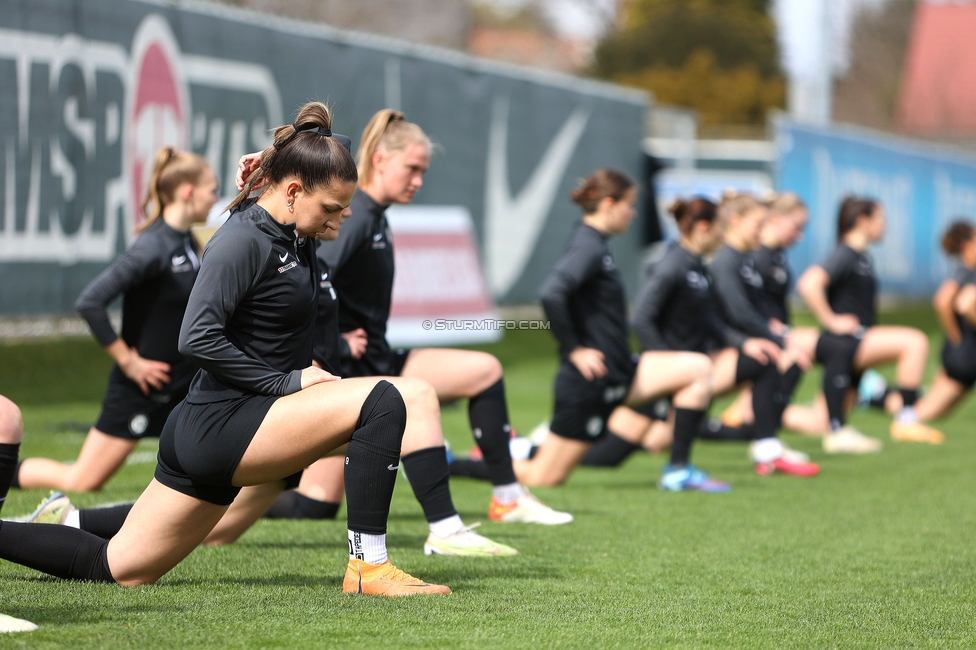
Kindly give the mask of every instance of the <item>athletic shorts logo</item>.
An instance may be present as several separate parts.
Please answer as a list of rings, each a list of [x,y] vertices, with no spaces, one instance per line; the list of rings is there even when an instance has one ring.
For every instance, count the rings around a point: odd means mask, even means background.
[[[603,429],[603,419],[598,416],[593,416],[586,422],[586,431],[591,437],[595,437],[599,436]]]
[[[609,404],[622,400],[626,394],[627,390],[627,385],[618,385],[616,386],[609,386],[604,389],[604,402]]]
[[[144,414],[135,414],[130,420],[128,425],[130,433],[135,436],[141,436],[146,433],[149,425],[149,417]]]
[[[476,440],[480,440],[482,436],[482,431],[479,427],[475,427],[473,430],[473,435]]]
[[[399,469],[399,465],[395,465],[392,464],[388,465],[387,469],[391,471],[396,471]]]
[[[670,410],[671,403],[669,398],[660,398],[653,403],[653,411],[656,417],[661,420],[666,420]]]

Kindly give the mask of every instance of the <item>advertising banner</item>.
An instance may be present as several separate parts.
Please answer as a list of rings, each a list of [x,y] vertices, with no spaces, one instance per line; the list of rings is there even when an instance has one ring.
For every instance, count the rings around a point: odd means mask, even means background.
[[[4,0],[0,20],[0,317],[69,313],[80,290],[131,243],[154,151],[169,143],[201,153],[215,170],[224,196],[231,197],[238,157],[269,145],[269,128],[290,121],[299,105],[310,99],[324,100],[335,110],[334,130],[351,135],[355,146],[371,114],[385,106],[399,109],[425,129],[438,146],[416,203],[425,206],[461,206],[469,213],[490,296],[501,303],[533,302],[539,286],[559,256],[580,213],[567,198],[576,181],[597,167],[614,166],[639,179],[641,163],[640,141],[647,101],[642,93],[584,79],[477,60],[458,53],[205,3],[138,0]],[[639,232],[615,241],[615,255],[632,292],[636,288]]]
[[[850,194],[872,198],[884,205],[888,228],[883,241],[871,249],[883,293],[928,300],[951,268],[939,245],[944,229],[956,218],[976,219],[976,158],[950,149],[851,127],[808,127],[779,118],[775,123],[778,158],[776,174],[776,189],[795,191],[809,204],[811,216],[805,239],[789,255],[797,274],[812,263],[821,263],[836,245],[837,212],[842,198]]]

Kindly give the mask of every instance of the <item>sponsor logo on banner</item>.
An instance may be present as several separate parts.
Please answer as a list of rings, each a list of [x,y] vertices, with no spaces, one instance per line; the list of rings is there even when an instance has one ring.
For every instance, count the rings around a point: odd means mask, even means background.
[[[74,33],[61,36],[0,28],[0,91],[6,99],[0,107],[0,262],[52,262],[67,265],[82,261],[109,262],[132,238],[156,152],[166,144],[203,154],[215,172],[222,187],[232,189],[237,160],[245,152],[263,149],[268,143],[268,126],[282,123],[281,95],[269,69],[261,65],[183,53],[166,18],[152,13],[140,22],[128,43],[91,40]],[[208,101],[197,108],[191,100],[199,95]]]

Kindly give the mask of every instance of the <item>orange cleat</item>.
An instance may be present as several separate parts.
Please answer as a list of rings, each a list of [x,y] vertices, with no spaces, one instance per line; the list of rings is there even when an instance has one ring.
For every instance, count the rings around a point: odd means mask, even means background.
[[[737,399],[729,405],[723,412],[721,416],[721,422],[725,425],[731,428],[737,428],[742,426],[743,422],[743,411]]]
[[[366,563],[360,560],[350,559],[344,579],[342,589],[344,593],[359,594],[392,597],[408,596],[429,594],[438,595],[446,595],[451,593],[451,589],[446,586],[427,583],[410,575],[395,567],[388,561],[378,565]]]
[[[893,439],[902,442],[907,442],[926,443],[936,445],[943,444],[945,437],[943,433],[920,422],[903,422],[893,421],[890,428],[890,434]]]

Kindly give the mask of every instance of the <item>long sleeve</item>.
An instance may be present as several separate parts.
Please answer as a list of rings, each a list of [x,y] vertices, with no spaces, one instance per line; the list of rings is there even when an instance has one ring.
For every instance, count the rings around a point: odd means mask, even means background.
[[[179,337],[179,351],[194,363],[224,383],[254,393],[268,395],[287,395],[301,390],[301,370],[281,372],[243,352],[244,342],[233,342],[228,338],[225,328],[240,303],[259,280],[271,250],[241,228],[228,228],[226,224],[214,235],[205,252],[199,275],[190,296]]]
[[[634,305],[632,320],[632,327],[641,345],[642,350],[666,350],[670,349],[657,323],[662,310],[669,300],[677,280],[674,274],[664,270],[660,265],[644,284],[639,293]]]
[[[753,304],[744,286],[738,269],[716,268],[712,272],[714,289],[713,293],[720,305],[723,313],[731,326],[750,336],[765,338],[773,341],[782,347],[783,343],[782,337],[773,334],[769,327],[768,321]]]
[[[542,286],[539,294],[542,305],[550,324],[551,330],[559,343],[562,355],[566,356],[582,344],[575,325],[570,305],[570,297],[590,278],[598,271],[601,259],[598,251],[585,250],[582,246],[574,245],[566,252]]]
[[[371,216],[366,210],[354,214],[345,221],[340,229],[338,238],[333,241],[321,242],[319,254],[332,271],[333,278],[339,275],[346,264],[370,237],[370,224]]]
[[[747,335],[728,324],[720,318],[714,309],[708,309],[706,317],[706,324],[710,334],[718,341],[728,347],[740,348],[748,338]]]
[[[131,288],[158,274],[161,270],[159,257],[153,247],[139,239],[133,245],[122,257],[101,273],[82,291],[75,304],[75,308],[87,322],[95,338],[104,348],[117,340],[118,335],[112,327],[107,310],[109,304]]]

